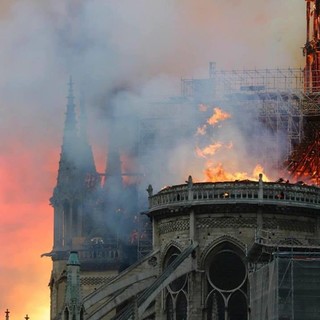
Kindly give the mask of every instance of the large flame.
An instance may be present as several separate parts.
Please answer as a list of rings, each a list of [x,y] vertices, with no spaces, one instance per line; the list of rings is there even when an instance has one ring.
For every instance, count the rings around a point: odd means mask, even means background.
[[[241,170],[237,170],[236,168],[238,164],[237,157],[237,151],[235,150],[233,141],[226,142],[220,141],[213,142],[201,148],[196,145],[195,152],[198,157],[205,160],[203,172],[205,181],[208,182],[229,181],[240,180],[258,180],[261,173],[264,175],[264,180],[269,182],[269,179],[264,172],[264,168],[260,164],[256,164],[252,169],[247,166]],[[218,107],[213,108],[213,114],[207,119],[205,124],[197,129],[197,135],[205,136],[207,133],[207,128],[209,125],[215,127],[215,130],[219,130],[222,128],[218,124],[227,119],[231,118],[231,115]],[[199,110],[203,112],[203,105],[199,106]],[[229,156],[225,156],[227,152],[231,152]]]
[[[196,134],[197,135],[205,135],[207,130],[208,125],[213,126],[214,126],[222,121],[227,120],[225,119],[231,118],[231,115],[220,108],[218,107],[214,107],[213,110],[213,114],[207,119],[206,123],[199,127],[198,128]],[[202,104],[199,105],[199,109],[201,112],[205,112],[206,111],[208,107],[206,105]]]
[[[196,147],[196,153],[199,157],[206,158],[207,155],[211,156],[215,154],[217,150],[221,148],[223,146],[221,142],[217,142],[209,145],[203,148]]]
[[[216,125],[217,123],[227,119],[231,117],[231,115],[229,113],[225,112],[220,108],[216,107],[214,110],[213,114],[207,121],[208,124],[212,126]]]
[[[215,164],[211,161],[209,160],[206,164],[206,168],[204,169],[205,177],[205,181],[208,182],[230,181],[241,180],[249,180],[258,181],[259,179],[259,174],[263,174],[264,178],[264,181],[270,181],[264,172],[264,171],[263,167],[259,164],[256,165],[251,174],[249,174],[245,171],[241,172],[240,171],[236,172],[227,172],[224,167],[222,163]]]

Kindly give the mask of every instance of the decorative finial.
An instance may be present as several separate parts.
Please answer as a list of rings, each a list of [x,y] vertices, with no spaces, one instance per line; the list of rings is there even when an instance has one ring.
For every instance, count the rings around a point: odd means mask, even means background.
[[[26,314],[25,319],[25,320],[29,320],[30,319],[28,315],[29,314]]]
[[[6,318],[5,316],[6,320],[9,320],[9,316],[10,312],[8,309],[5,311]]]
[[[259,181],[262,181],[263,174],[261,172],[259,175]]]
[[[188,185],[188,188],[192,188],[193,184],[193,180],[191,175],[190,174],[187,181],[186,181]]]
[[[148,192],[148,196],[150,197],[153,196],[153,189],[151,184],[149,184],[148,188],[145,190]]]

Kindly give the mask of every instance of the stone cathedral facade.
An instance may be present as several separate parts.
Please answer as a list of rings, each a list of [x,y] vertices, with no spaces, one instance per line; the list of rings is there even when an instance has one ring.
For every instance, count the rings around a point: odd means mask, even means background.
[[[95,168],[91,149],[86,139],[84,110],[80,112],[79,127],[77,124],[71,82],[57,182],[51,201],[54,211],[54,246],[50,253],[53,263],[50,285],[52,320],[148,319],[187,320],[251,320],[291,319],[316,320],[320,313],[320,240],[320,188],[299,183],[292,184],[287,181],[265,182],[261,174],[258,181],[242,181],[207,183],[195,183],[190,175],[184,184],[168,187],[155,193],[150,184],[145,195],[149,202],[148,210],[144,213],[152,225],[152,249],[142,257],[137,256],[137,245],[119,238],[119,232],[128,234],[133,227],[132,214],[136,209],[134,191],[125,189],[121,183],[121,175],[115,161],[108,174],[112,177],[103,184]],[[126,213],[119,216],[113,215],[119,208]],[[122,198],[117,198],[115,190],[121,191]],[[126,197],[132,201],[130,205],[122,200]],[[114,151],[112,159],[119,159]]]

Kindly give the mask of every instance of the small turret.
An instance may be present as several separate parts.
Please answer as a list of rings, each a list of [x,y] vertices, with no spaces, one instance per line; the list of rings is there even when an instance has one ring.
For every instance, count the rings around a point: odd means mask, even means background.
[[[80,263],[78,257],[77,251],[71,251],[69,257],[67,264],[67,276],[66,291],[64,307],[64,315],[65,319],[70,319],[79,320],[83,319],[83,304],[81,295],[80,284]]]

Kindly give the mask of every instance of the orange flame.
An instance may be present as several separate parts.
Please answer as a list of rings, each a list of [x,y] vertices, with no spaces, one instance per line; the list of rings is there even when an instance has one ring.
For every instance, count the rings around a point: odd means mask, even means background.
[[[223,166],[222,163],[218,163],[215,167],[212,161],[208,161],[206,165],[207,166],[205,170],[204,171],[205,177],[205,181],[208,182],[230,181],[241,180],[250,180],[257,181],[259,178],[259,174],[262,173],[264,177],[264,181],[269,181],[268,177],[265,175],[263,167],[259,164],[255,166],[253,170],[252,175],[248,175],[248,173],[246,172],[227,172]]]
[[[122,180],[125,186],[127,186],[135,184],[139,181],[140,175],[138,171],[137,173],[137,166],[134,158],[131,156],[127,154],[122,153],[120,157],[121,161]]]
[[[213,113],[212,116],[205,122],[207,123],[202,126],[197,128],[196,136],[197,135],[206,135],[207,125],[208,124],[212,126],[216,125],[217,123],[225,120],[231,117],[232,116],[228,113],[223,111],[221,108],[217,107],[213,109]],[[198,106],[200,111],[203,112],[207,111],[207,105],[201,104]]]
[[[214,112],[212,116],[207,120],[207,123],[213,126],[219,122],[227,119],[231,117],[231,115],[229,113],[225,112],[220,108],[216,107],[215,109],[214,107]]]
[[[206,158],[206,156],[210,155],[211,156],[215,154],[217,150],[221,148],[223,146],[222,143],[218,142],[213,144],[212,144],[202,149],[201,149],[198,147],[196,147],[196,153],[199,157]]]

